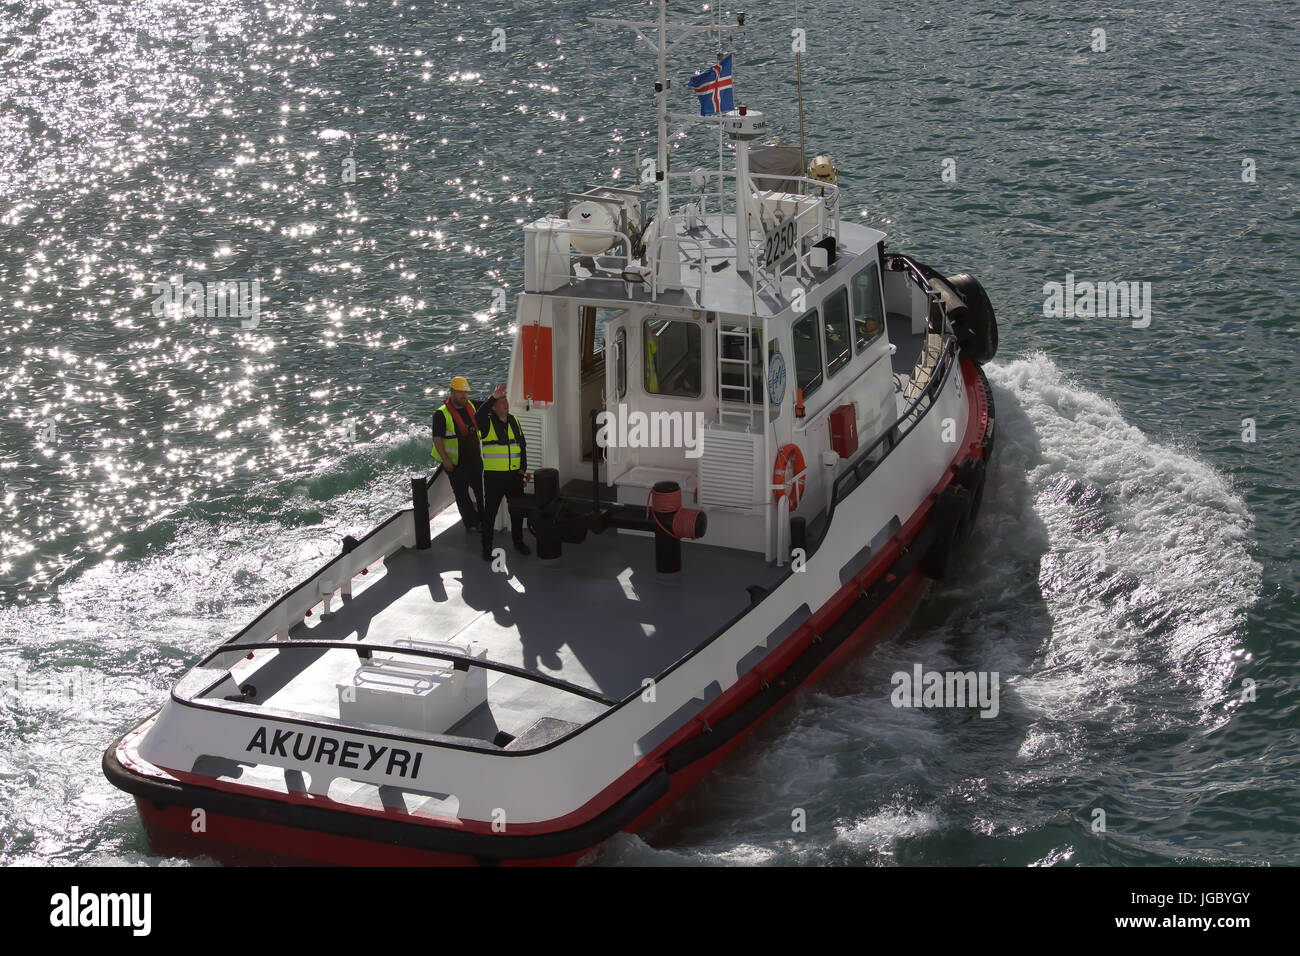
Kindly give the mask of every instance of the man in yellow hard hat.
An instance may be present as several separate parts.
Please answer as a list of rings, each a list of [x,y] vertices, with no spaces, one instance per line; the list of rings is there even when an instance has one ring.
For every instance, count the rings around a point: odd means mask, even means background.
[[[483,524],[482,462],[478,425],[475,420],[476,410],[474,403],[469,398],[469,382],[462,376],[455,376],[450,383],[450,394],[432,418],[433,447],[431,456],[441,462],[455,493],[457,505],[465,527],[470,532],[477,532]]]

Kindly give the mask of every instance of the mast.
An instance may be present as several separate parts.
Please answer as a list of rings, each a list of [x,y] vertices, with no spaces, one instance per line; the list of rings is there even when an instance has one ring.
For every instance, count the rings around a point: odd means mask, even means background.
[[[657,99],[658,147],[658,160],[656,174],[659,184],[659,212],[662,232],[662,224],[666,223],[669,214],[668,147],[668,127],[667,104],[669,84],[666,73],[666,0],[659,0],[658,5],[657,56],[658,67]]]
[[[666,59],[669,47],[689,36],[701,33],[720,33],[720,24],[688,24],[668,22],[666,18],[666,0],[657,0],[657,18],[648,22],[596,17],[586,17],[587,21],[595,25],[604,25],[630,29],[656,53],[657,77],[655,84],[656,101],[657,159],[656,177],[658,188],[658,213],[661,235],[666,234],[664,230],[671,228],[671,217],[668,176],[668,125],[670,118],[689,118],[670,113],[668,103],[671,81],[668,76]],[[653,41],[648,35],[649,31],[656,35]],[[673,34],[670,42],[669,31]]]
[[[764,115],[761,111],[751,110],[739,105],[733,113],[725,114],[722,129],[735,142],[737,162],[737,272],[747,273],[752,270],[750,210],[755,207],[750,194],[749,142],[762,136],[766,127]]]

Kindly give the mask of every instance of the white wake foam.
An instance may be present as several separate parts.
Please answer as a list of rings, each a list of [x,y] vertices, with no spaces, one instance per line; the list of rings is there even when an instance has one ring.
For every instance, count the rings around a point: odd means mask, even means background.
[[[1098,763],[1131,736],[1227,718],[1218,706],[1237,692],[1232,679],[1242,660],[1246,613],[1260,591],[1262,569],[1250,553],[1254,520],[1226,477],[1186,449],[1153,441],[1108,399],[1067,379],[1047,356],[1036,354],[985,369],[995,391],[997,445],[979,522],[957,579],[940,587],[898,640],[884,644],[775,719],[779,722],[716,771],[723,781],[708,787],[708,798],[735,811],[731,820],[708,813],[718,830],[694,846],[674,844],[673,854],[717,862],[889,862],[902,841],[939,838],[943,829],[1012,834],[1040,825],[1033,794]],[[890,675],[919,661],[928,668],[999,671],[1005,722],[962,718],[949,712],[892,709],[886,701]],[[817,828],[792,840],[782,807],[806,804]],[[681,810],[689,819],[705,810],[690,796]],[[623,846],[611,862],[644,858]],[[685,824],[689,842],[700,830]]]

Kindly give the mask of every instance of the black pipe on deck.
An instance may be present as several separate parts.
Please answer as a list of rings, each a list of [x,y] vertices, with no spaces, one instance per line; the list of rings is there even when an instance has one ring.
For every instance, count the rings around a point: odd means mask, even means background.
[[[591,511],[582,511],[577,497],[564,498],[560,495],[558,470],[552,468],[539,468],[533,474],[533,492],[507,500],[511,510],[526,515],[537,541],[538,557],[545,560],[559,559],[564,543],[580,543],[588,532],[600,534],[610,528],[651,532],[655,539],[656,571],[668,574],[681,572],[682,548],[675,526],[683,513],[693,518],[690,527],[681,532],[685,537],[702,538],[707,531],[707,516],[704,512],[690,509],[648,513],[646,505],[611,503],[599,504],[597,484]],[[657,493],[670,494],[680,490],[676,482],[660,482],[653,487]]]
[[[591,413],[592,459],[592,509],[593,513],[599,512],[600,508],[599,493],[599,466],[597,437],[599,432],[598,423],[599,411],[594,409]]]

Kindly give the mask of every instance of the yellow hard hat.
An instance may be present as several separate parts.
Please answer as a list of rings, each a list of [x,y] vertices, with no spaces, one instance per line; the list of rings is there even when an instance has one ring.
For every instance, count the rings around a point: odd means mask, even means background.
[[[810,162],[808,171],[811,178],[826,183],[833,184],[837,183],[838,172],[829,157],[825,155],[818,155]]]
[[[470,386],[466,378],[462,376],[456,376],[451,379],[450,388],[454,391],[470,391]]]

